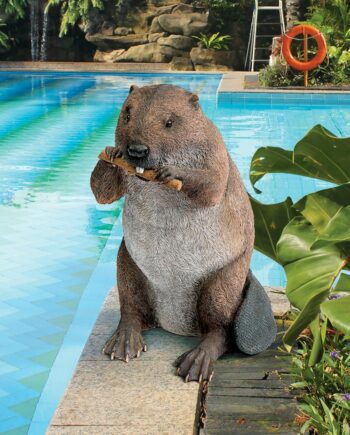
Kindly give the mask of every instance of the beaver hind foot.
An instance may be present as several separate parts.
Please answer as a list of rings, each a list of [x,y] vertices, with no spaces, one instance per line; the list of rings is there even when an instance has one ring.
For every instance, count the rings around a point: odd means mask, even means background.
[[[110,356],[110,360],[118,359],[127,362],[131,359],[140,357],[142,351],[146,352],[147,348],[145,344],[140,331],[136,329],[131,325],[120,325],[116,331],[107,341],[103,349],[103,353]]]
[[[181,355],[175,362],[175,366],[177,367],[177,374],[184,378],[185,382],[196,381],[200,382],[205,381],[210,381],[212,377],[213,373],[213,361],[207,351],[198,347]]]
[[[216,331],[207,334],[203,341],[195,348],[186,352],[179,357],[177,359],[174,364],[177,369],[177,374],[184,378],[185,382],[196,381],[200,382],[205,381],[210,382],[214,373],[213,366],[214,362],[225,352],[226,348],[225,344],[226,340],[224,331]]]

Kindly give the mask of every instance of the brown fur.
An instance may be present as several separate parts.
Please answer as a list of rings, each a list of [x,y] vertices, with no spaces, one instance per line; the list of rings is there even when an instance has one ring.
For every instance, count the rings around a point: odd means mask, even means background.
[[[254,231],[252,210],[239,173],[228,154],[221,136],[215,126],[204,116],[195,97],[184,90],[171,86],[148,86],[141,88],[133,87],[121,111],[116,131],[116,145],[114,155],[123,155],[132,165],[157,169],[159,182],[164,182],[176,178],[183,182],[183,190],[178,192],[143,181],[128,181],[125,171],[101,161],[96,165],[91,178],[91,187],[99,203],[110,203],[123,196],[147,189],[147,195],[165,220],[169,209],[161,207],[163,199],[174,207],[183,207],[184,219],[202,208],[218,207],[218,225],[224,232],[230,260],[204,277],[194,291],[198,294],[196,310],[200,331],[204,339],[197,348],[181,356],[176,362],[179,374],[188,380],[210,379],[213,371],[213,362],[228,349],[234,316],[241,302],[253,247]],[[136,356],[145,348],[141,335],[142,329],[155,326],[157,316],[154,310],[154,288],[130,255],[123,240],[118,257],[118,285],[121,307],[121,321],[116,332],[106,344],[105,353],[114,358],[127,360]],[[149,147],[149,153],[140,165],[127,156],[127,147],[133,144],[143,144]],[[173,121],[170,132],[164,126],[169,119]],[[236,231],[226,230],[234,227]],[[203,231],[207,231],[204,222]]]

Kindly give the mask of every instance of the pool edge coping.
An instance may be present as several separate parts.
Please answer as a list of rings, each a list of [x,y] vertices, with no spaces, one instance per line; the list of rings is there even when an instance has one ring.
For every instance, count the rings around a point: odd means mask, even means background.
[[[202,75],[221,75],[221,79],[217,90],[217,94],[254,93],[268,94],[269,93],[278,94],[289,93],[300,94],[346,94],[350,95],[350,89],[319,89],[307,88],[303,89],[271,88],[245,88],[244,83],[245,76],[256,76],[258,72],[240,71],[224,71],[220,70],[202,71],[178,71],[170,70],[170,63],[131,63],[127,62],[123,63],[74,62],[42,62],[20,61],[0,61],[0,72],[26,72],[68,72],[95,73],[132,73],[157,74],[161,73],[165,74]]]
[[[105,301],[112,287],[115,287],[115,275],[105,274],[105,270],[113,266],[115,261],[107,260],[110,253],[110,246],[116,244],[116,239],[121,240],[120,227],[121,229],[121,214],[116,220],[106,243],[85,287],[72,321],[65,335],[53,364],[50,369],[49,375],[36,405],[35,410],[30,423],[27,435],[36,435],[45,434],[56,410],[59,405],[64,394],[67,389],[74,374],[84,348],[88,340]],[[102,276],[106,277],[104,280],[98,279]],[[49,419],[42,417],[49,414]],[[100,291],[95,290],[98,285]],[[87,312],[92,316],[87,316]],[[69,352],[69,358],[66,357]],[[63,363],[64,369],[61,368]]]

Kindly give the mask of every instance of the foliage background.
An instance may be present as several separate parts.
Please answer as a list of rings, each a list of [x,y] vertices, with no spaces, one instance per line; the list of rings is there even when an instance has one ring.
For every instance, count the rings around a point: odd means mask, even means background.
[[[350,2],[347,0],[327,0],[324,6],[320,6],[320,2],[312,1],[308,9],[307,18],[304,22],[313,26],[320,30],[326,38],[328,50],[328,56],[320,67],[309,72],[309,84],[313,86],[350,84]],[[264,86],[303,86],[303,73],[295,71],[286,66],[278,66],[274,67],[268,67],[262,70],[259,75],[260,83]],[[295,52],[302,58],[302,42],[297,47],[294,43]],[[316,46],[310,43],[311,51],[315,51]]]

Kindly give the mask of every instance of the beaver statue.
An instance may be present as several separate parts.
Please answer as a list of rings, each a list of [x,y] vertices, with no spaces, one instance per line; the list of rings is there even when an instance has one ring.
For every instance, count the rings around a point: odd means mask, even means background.
[[[117,273],[121,318],[115,333],[106,343],[103,351],[113,359],[128,361],[139,356],[146,349],[141,330],[159,326],[172,333],[192,336],[199,335],[203,338],[198,346],[180,356],[175,362],[177,373],[188,381],[210,380],[213,372],[213,362],[228,350],[237,349],[247,354],[256,354],[268,348],[275,338],[276,328],[269,300],[263,288],[249,269],[254,240],[254,220],[250,202],[239,173],[229,155],[219,131],[201,110],[197,95],[172,85],[154,85],[142,87],[132,86],[120,113],[115,135],[116,147],[107,147],[105,151],[111,161],[121,156],[141,174],[146,169],[155,169],[157,182],[147,181],[134,176],[128,176],[126,171],[100,159],[91,174],[91,189],[100,204],[111,203],[125,195],[123,218],[124,238],[118,251]],[[174,179],[182,180],[182,188],[179,192],[166,187],[165,183]]]

